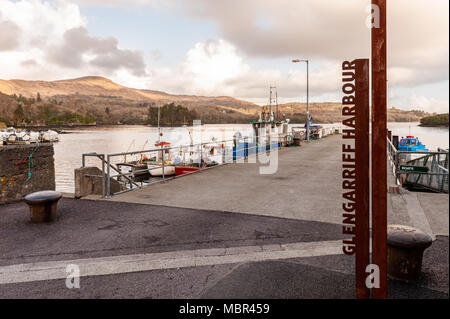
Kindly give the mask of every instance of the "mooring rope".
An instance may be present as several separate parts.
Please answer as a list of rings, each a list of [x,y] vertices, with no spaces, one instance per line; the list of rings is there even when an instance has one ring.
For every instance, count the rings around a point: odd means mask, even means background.
[[[33,151],[28,157],[28,177],[26,181],[27,183],[31,178],[32,174],[31,173],[31,168],[35,167],[34,166],[32,160],[33,154],[36,152],[40,145],[40,143],[38,143],[36,147],[35,147]]]

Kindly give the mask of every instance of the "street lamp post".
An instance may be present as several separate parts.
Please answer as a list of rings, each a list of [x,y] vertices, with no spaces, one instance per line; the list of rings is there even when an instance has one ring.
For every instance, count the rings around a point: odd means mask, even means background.
[[[307,112],[306,131],[306,138],[308,142],[310,139],[310,122],[309,103],[309,60],[305,59],[295,59],[291,61],[294,63],[305,62],[306,62],[307,70]]]

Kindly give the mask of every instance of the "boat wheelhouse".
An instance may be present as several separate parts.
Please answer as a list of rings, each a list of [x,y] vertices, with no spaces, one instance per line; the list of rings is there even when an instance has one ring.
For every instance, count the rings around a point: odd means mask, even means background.
[[[427,152],[429,151],[424,144],[421,143],[417,137],[411,136],[406,136],[408,137],[403,137],[399,142],[398,149],[399,151],[420,152]]]

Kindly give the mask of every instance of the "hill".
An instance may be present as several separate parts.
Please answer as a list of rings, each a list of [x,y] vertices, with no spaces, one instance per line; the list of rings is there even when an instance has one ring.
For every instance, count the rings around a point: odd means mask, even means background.
[[[190,120],[194,115],[204,123],[246,123],[257,118],[261,107],[251,102],[225,96],[212,97],[189,95],[175,95],[157,91],[128,88],[103,77],[89,76],[75,79],[48,81],[0,80],[0,121],[12,125],[40,125],[73,123],[122,124],[147,124],[153,122],[154,112],[153,108],[159,106],[173,104],[167,111],[178,113],[170,116],[172,124],[183,124],[182,115],[190,115],[185,120]],[[310,103],[310,111],[314,122],[318,123],[341,122],[341,103]],[[292,122],[303,123],[306,116],[306,103],[288,103],[280,105],[280,112]],[[417,121],[428,114],[421,111],[404,111],[393,108],[389,110],[389,121]]]
[[[425,117],[420,119],[420,126],[441,126],[448,127],[449,125],[449,113],[444,113],[446,114],[438,114],[430,116]]]
[[[181,95],[173,95],[158,91],[133,89],[123,86],[103,77],[90,76],[75,79],[50,81],[0,80],[0,90],[3,102],[0,102],[0,117],[12,124],[15,120],[14,112],[18,104],[27,104],[30,114],[29,119],[36,124],[46,124],[42,116],[33,116],[41,108],[45,106],[49,112],[63,113],[72,112],[89,118],[99,124],[143,124],[147,122],[149,107],[155,107],[173,103],[177,104],[197,113],[202,121],[206,123],[228,123],[247,122],[253,119],[259,108],[256,104],[226,96],[212,97]]]
[[[199,102],[203,104],[214,104],[228,106],[232,105],[239,108],[252,107],[257,107],[252,103],[224,96],[220,97],[210,97],[183,95],[173,95],[158,91],[146,90],[129,88],[118,84],[106,78],[97,76],[87,76],[82,78],[54,81],[36,81],[14,80],[0,80],[0,92],[9,95],[21,95],[25,97],[35,97],[38,91],[42,97],[49,97],[65,95],[77,95],[90,96],[109,97],[113,98],[118,97],[129,100],[138,101],[162,101],[163,103],[170,102]]]
[[[320,123],[333,123],[340,122],[342,119],[341,113],[342,107],[341,103],[326,102],[322,103],[310,103],[310,114],[313,118],[313,122]],[[394,107],[388,108],[388,121],[391,122],[409,122],[407,121],[417,122],[424,116],[428,114],[426,112],[419,110],[407,111],[398,109]],[[298,122],[303,123],[305,118],[307,108],[306,103],[288,103],[279,105],[280,112],[284,114],[294,122]]]

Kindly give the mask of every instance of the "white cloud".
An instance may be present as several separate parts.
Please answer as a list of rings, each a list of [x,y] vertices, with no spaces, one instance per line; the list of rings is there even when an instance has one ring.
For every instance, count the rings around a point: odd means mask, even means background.
[[[75,4],[63,0],[57,1],[53,4],[49,2],[37,0],[22,0],[15,2],[4,0],[0,0],[0,11],[4,17],[8,17],[8,20],[13,22],[20,26],[29,41],[36,37],[45,37],[51,40],[55,40],[61,37],[65,31],[76,27],[85,26],[87,21],[80,15],[79,7]]]
[[[91,5],[112,6],[127,6],[131,4],[132,5],[152,5],[159,6],[166,5],[172,1],[170,0],[111,0],[107,1],[101,0],[74,0],[75,4],[76,3],[87,5]]]
[[[58,0],[50,2],[42,0],[28,0],[12,1],[0,0],[0,27],[12,32],[0,34],[1,78],[17,78],[50,80],[88,75],[104,75],[123,85],[166,91],[171,93],[205,95],[228,95],[266,104],[269,85],[277,85],[281,103],[305,97],[305,71],[302,65],[294,65],[285,73],[274,67],[251,67],[252,59],[259,57],[266,59],[299,57],[312,59],[310,74],[311,101],[337,101],[340,97],[340,60],[369,56],[370,33],[365,26],[367,0],[330,1],[326,0],[232,0],[222,1],[200,0],[115,0],[111,1],[89,0]],[[101,38],[92,36],[87,29],[87,21],[80,13],[79,5],[150,6],[174,11],[177,15],[181,12],[193,19],[212,20],[219,30],[216,39],[197,42],[186,53],[184,61],[174,65],[157,66],[150,70],[146,68],[142,53],[122,48],[114,37]],[[397,0],[388,2],[388,75],[390,88],[413,88],[424,84],[436,83],[448,80],[448,0]],[[425,95],[405,97],[392,97],[392,106],[424,108],[429,111],[448,109],[448,101]],[[160,63],[164,52],[156,50],[149,53],[154,63]]]
[[[311,82],[315,78],[325,82],[312,83],[311,88],[316,90],[316,98],[326,98],[339,97],[335,90],[340,76],[332,64],[347,59],[370,56],[370,31],[365,25],[368,0],[331,1],[327,0],[304,0],[300,1],[284,0],[232,0],[222,1],[200,0],[167,0],[162,2],[155,0],[114,0],[113,5],[149,5],[155,8],[165,7],[178,12],[178,7],[182,7],[187,15],[195,19],[208,20],[213,22],[219,30],[219,37],[234,45],[236,49],[245,53],[250,59],[254,57],[277,58],[303,57],[313,59],[326,68],[311,75]],[[399,88],[412,88],[425,84],[437,83],[448,80],[449,32],[449,0],[396,0],[388,2],[388,70],[389,86]],[[247,96],[254,97],[261,94],[264,89],[257,86],[270,82],[275,82],[289,93],[295,89],[285,88],[295,83],[275,70],[253,70],[225,80],[225,86],[218,86],[217,94],[224,92],[234,92],[239,96]],[[98,0],[79,0],[85,4],[103,4]],[[177,80],[177,87],[183,91],[182,81]],[[323,92],[326,85],[331,91]],[[205,88],[214,86],[213,82]]]
[[[90,36],[86,28],[80,27],[67,30],[64,34],[63,41],[60,45],[49,48],[47,56],[47,60],[63,67],[74,68],[79,68],[85,66],[89,66],[95,69],[96,68],[107,74],[111,74],[115,71],[122,68],[127,70],[137,76],[141,76],[146,74],[145,65],[142,54],[138,52],[129,50],[123,50],[118,48],[118,41],[114,38],[103,38]]]
[[[198,0],[186,0],[181,2],[186,12],[193,18],[213,21],[218,27],[221,37],[233,44],[250,57],[287,58],[300,56],[318,61],[332,61],[336,63],[348,59],[370,56],[370,31],[365,24],[367,16],[366,8],[369,2],[365,0],[348,0],[344,1],[312,0],[293,1],[289,0],[236,0],[220,1]],[[437,82],[448,79],[449,33],[449,0],[396,0],[388,2],[388,71],[391,84],[401,87],[410,87],[414,85]]]
[[[226,81],[237,77],[245,73],[249,70],[249,66],[244,63],[242,57],[238,55],[235,47],[222,39],[210,40],[196,43],[186,54],[185,60],[178,65],[171,67],[158,67],[152,70],[148,86],[153,89],[179,93],[184,94],[207,95],[233,95],[233,88],[225,85]]]
[[[285,102],[297,99],[301,96],[305,99],[306,85],[306,74],[305,67],[295,65],[292,70],[285,72],[275,69],[255,69],[245,62],[245,59],[232,44],[222,39],[217,39],[197,43],[187,52],[185,60],[177,66],[153,69],[148,84],[152,89],[167,91],[173,93],[201,95],[228,95],[261,104],[266,103],[269,86],[277,85],[280,96],[280,100]],[[338,100],[337,93],[341,84],[339,79],[340,73],[340,66],[330,62],[324,62],[320,67],[310,70],[311,92],[319,100],[323,98]]]
[[[53,5],[47,2],[35,0],[24,0],[15,2],[0,0],[0,13],[3,18],[7,17],[9,22],[17,25],[21,31],[19,42],[15,50],[0,52],[0,57],[2,73],[2,78],[49,79],[59,76],[64,76],[65,72],[46,62],[45,61],[45,53],[49,46],[56,44],[61,42],[64,32],[72,28],[80,27],[86,24],[85,20],[80,14],[78,6],[64,1],[59,1]],[[26,63],[33,60],[34,64]]]
[[[11,26],[16,26],[21,35],[13,38],[18,42],[16,43],[2,34],[0,38],[0,54],[2,74],[2,78],[19,78],[39,80],[50,80],[97,74],[109,76],[122,69],[138,76],[146,75],[146,68],[142,53],[119,48],[118,42],[114,37],[104,38],[91,36],[86,28],[87,22],[85,18],[81,16],[78,5],[63,0],[52,2],[40,0],[23,0],[15,2],[0,0],[0,27],[7,23]],[[8,17],[6,21],[1,19]]]
[[[20,35],[20,30],[17,25],[9,21],[0,21],[0,30],[3,30],[0,34],[0,51],[5,51],[12,50],[18,47],[19,43],[18,39]]]
[[[249,66],[243,63],[243,59],[238,55],[234,46],[224,40],[220,39],[215,41],[213,40],[196,43],[194,47],[187,52],[187,56],[182,68],[184,74],[192,80],[193,87],[198,87],[200,91],[212,93],[220,88],[227,80],[232,79],[244,73],[248,72]]]

